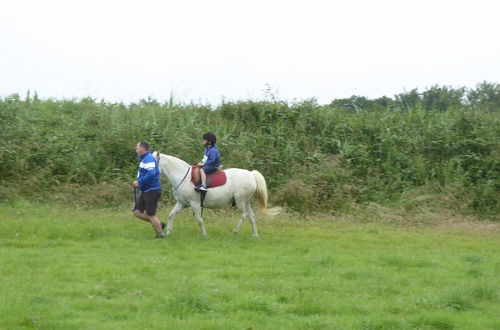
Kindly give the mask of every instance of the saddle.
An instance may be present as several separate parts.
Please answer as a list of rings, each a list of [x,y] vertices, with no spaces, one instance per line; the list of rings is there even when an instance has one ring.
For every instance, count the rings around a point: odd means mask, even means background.
[[[224,185],[227,181],[227,177],[224,171],[223,170],[223,166],[221,165],[218,170],[212,173],[207,175],[207,188],[213,188]],[[195,186],[199,184],[199,182],[195,182],[195,174],[194,174],[197,167],[196,165],[192,165],[191,176],[191,181]]]

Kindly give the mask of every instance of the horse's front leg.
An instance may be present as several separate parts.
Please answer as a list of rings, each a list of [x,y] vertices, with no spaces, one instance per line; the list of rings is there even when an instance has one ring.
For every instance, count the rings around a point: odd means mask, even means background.
[[[176,203],[176,204],[169,214],[168,218],[167,231],[166,235],[171,235],[173,230],[173,220],[174,216],[180,212],[184,209],[184,206],[182,204],[178,203]]]
[[[200,228],[200,230],[203,236],[207,236],[207,233],[205,229],[203,218],[201,214],[201,206],[199,205],[199,201],[195,201],[197,202],[192,202],[190,203],[197,221]]]

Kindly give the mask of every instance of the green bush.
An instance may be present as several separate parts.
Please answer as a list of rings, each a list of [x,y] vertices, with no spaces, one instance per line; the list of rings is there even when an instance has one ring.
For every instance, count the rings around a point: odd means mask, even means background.
[[[418,198],[414,192],[425,191],[426,196],[436,196],[437,200],[446,200],[446,207],[487,216],[495,216],[499,212],[498,204],[500,164],[499,132],[500,85],[485,82],[470,90],[434,86],[421,94],[416,90],[398,95],[394,98],[384,97],[373,100],[361,97],[333,101],[330,105],[319,105],[314,99],[294,102],[278,100],[226,102],[215,108],[193,104],[160,103],[150,99],[128,105],[98,101],[88,98],[77,100],[43,100],[15,95],[0,99],[0,180],[2,201],[19,194],[27,198],[40,199],[59,191],[69,192],[64,187],[79,187],[80,191],[106,183],[114,187],[97,200],[85,194],[80,195],[92,205],[102,199],[106,205],[118,204],[120,197],[110,197],[110,191],[126,195],[122,184],[130,182],[135,175],[137,164],[134,148],[137,141],[148,140],[154,149],[179,157],[191,163],[199,161],[202,150],[199,137],[209,129],[217,134],[223,162],[226,168],[235,167],[260,170],[266,178],[275,203],[282,204],[297,212],[347,212],[354,204],[375,203],[388,206],[402,205],[406,208],[432,202],[433,198]]]

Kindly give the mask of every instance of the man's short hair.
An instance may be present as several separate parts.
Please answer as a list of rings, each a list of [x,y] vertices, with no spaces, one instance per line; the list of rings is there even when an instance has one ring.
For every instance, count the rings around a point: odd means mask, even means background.
[[[139,142],[139,146],[146,150],[147,151],[149,151],[150,146],[148,145],[150,144],[144,141],[140,141],[142,142]]]

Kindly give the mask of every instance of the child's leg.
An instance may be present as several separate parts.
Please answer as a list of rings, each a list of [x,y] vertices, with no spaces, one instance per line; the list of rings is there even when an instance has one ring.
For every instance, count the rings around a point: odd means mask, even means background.
[[[195,169],[195,184],[199,184],[200,182],[200,169],[201,168],[197,167]]]
[[[206,186],[206,174],[204,170],[202,169],[204,168],[200,168],[199,173],[200,171],[202,184]]]

